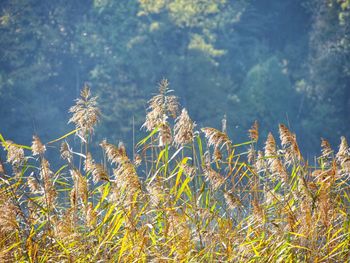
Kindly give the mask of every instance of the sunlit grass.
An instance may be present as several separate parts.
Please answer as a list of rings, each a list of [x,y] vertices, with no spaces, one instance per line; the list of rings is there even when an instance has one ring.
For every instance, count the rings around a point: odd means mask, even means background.
[[[350,258],[349,215],[349,192],[350,150],[344,137],[336,154],[326,141],[322,140],[322,154],[311,166],[301,155],[295,135],[284,125],[279,126],[280,148],[272,134],[268,135],[264,148],[260,150],[257,146],[259,135],[257,121],[252,125],[247,142],[233,144],[226,133],[225,120],[222,129],[206,128],[198,130],[185,109],[178,117],[179,109],[177,99],[168,88],[168,82],[164,80],[160,84],[160,93],[148,101],[150,105],[144,126],[148,133],[135,147],[132,158],[128,156],[124,144],[116,146],[105,141],[99,143],[105,154],[101,161],[95,161],[89,149],[93,141],[93,130],[100,116],[95,97],[91,97],[89,87],[84,87],[81,97],[71,109],[73,115],[70,121],[76,124],[76,129],[50,142],[44,144],[35,136],[31,147],[16,144],[0,136],[1,143],[7,155],[7,161],[1,163],[0,170],[1,181],[0,204],[0,262],[345,262]],[[47,146],[56,146],[61,150],[56,152],[66,163],[53,172],[45,155]],[[74,134],[82,142],[79,148],[74,150],[69,141]]]

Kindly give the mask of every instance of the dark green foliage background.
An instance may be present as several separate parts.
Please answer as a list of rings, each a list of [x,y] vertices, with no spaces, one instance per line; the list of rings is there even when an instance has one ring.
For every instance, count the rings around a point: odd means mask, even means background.
[[[276,131],[278,123],[283,122],[296,132],[303,152],[311,156],[319,150],[320,137],[328,139],[334,147],[338,144],[340,135],[350,136],[350,37],[349,1],[288,0],[284,1],[266,0],[227,1],[217,0],[195,1],[174,0],[170,1],[64,0],[51,1],[37,0],[2,0],[0,6],[0,130],[6,139],[12,139],[18,143],[29,144],[33,133],[37,134],[46,142],[67,132],[68,111],[84,82],[90,83],[94,94],[99,95],[103,119],[97,133],[99,138],[108,137],[112,141],[122,140],[131,146],[133,121],[137,130],[143,122],[147,100],[156,90],[156,83],[163,77],[170,79],[171,87],[180,98],[181,104],[188,109],[191,116],[200,126],[220,127],[221,118],[226,114],[228,121],[228,133],[238,141],[246,140],[246,131],[255,119],[259,120],[262,134],[266,135],[267,131]],[[192,9],[186,9],[189,4]]]

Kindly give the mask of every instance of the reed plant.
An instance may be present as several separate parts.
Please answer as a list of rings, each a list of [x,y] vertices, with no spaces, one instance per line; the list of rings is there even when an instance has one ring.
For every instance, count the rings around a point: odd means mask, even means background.
[[[350,160],[350,148],[343,136],[338,150],[334,151],[324,138],[321,142],[322,152],[311,165],[301,154],[296,137],[283,123],[279,125],[279,144],[273,134],[269,133],[264,144],[260,142],[258,122],[254,122],[248,133],[249,140],[240,144],[227,135],[226,120],[220,129],[209,127],[198,129],[186,109],[180,109],[177,97],[172,94],[167,80],[162,80],[159,85],[159,93],[150,99],[143,128],[148,134],[135,145],[130,154],[122,143],[115,145],[105,140],[99,143],[104,155],[100,158],[90,150],[94,140],[94,129],[101,116],[96,97],[92,96],[89,87],[85,85],[76,103],[70,110],[72,116],[69,121],[77,127],[60,138],[44,143],[35,135],[31,146],[20,145],[0,136],[6,160],[0,161],[0,262],[348,262],[350,257],[350,194],[349,190]],[[55,147],[64,165],[53,171],[46,156],[47,147]],[[79,146],[74,149],[72,139],[79,140]]]

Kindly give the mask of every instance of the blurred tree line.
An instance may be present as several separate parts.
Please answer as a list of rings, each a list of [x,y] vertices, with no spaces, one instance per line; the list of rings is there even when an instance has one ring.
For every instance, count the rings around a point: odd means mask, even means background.
[[[146,102],[156,90],[156,84],[164,77],[168,78],[182,105],[188,109],[191,116],[198,124],[219,127],[223,116],[227,114],[228,132],[239,141],[246,141],[246,131],[255,119],[259,120],[262,134],[276,130],[278,122],[283,122],[296,132],[303,150],[311,155],[318,151],[320,137],[328,139],[334,146],[338,144],[340,134],[350,136],[350,16],[350,0],[235,0],[140,0],[128,1],[106,0],[2,0],[0,6],[0,131],[7,138],[11,138],[22,144],[28,144],[33,133],[38,134],[45,142],[67,132],[68,110],[85,82],[89,83],[94,93],[99,95],[103,116],[103,121],[98,132],[99,136],[131,143],[131,132],[134,126],[138,130],[144,119]]]

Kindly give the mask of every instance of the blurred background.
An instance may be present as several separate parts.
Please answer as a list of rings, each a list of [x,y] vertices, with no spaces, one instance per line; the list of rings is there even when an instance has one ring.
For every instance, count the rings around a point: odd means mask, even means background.
[[[132,148],[133,119],[138,139],[145,135],[139,130],[145,117],[148,99],[157,92],[157,83],[164,77],[169,80],[170,86],[199,127],[210,126],[220,129],[222,116],[227,115],[227,130],[234,143],[247,141],[247,131],[255,120],[259,120],[262,146],[269,130],[277,136],[278,123],[283,123],[295,132],[304,155],[309,157],[319,153],[321,137],[329,140],[334,149],[338,147],[341,135],[350,136],[350,0],[342,0],[132,0],[128,1],[114,0],[1,0],[0,7],[0,131],[6,139],[11,139],[20,144],[30,145],[33,133],[39,135],[43,142],[55,139],[74,128],[67,124],[69,111],[85,82],[89,84],[94,95],[98,95],[103,116],[95,135],[98,139],[107,138],[112,142],[123,141]]]

